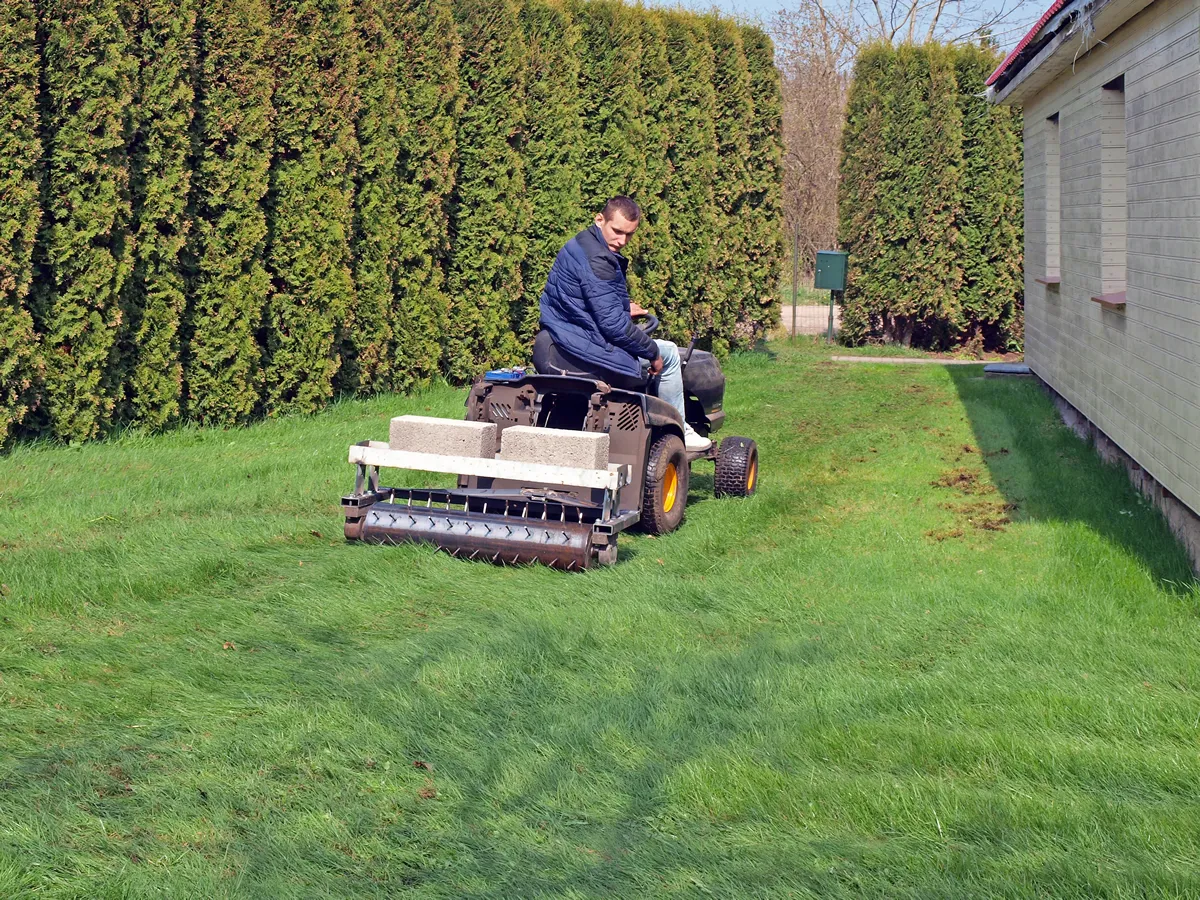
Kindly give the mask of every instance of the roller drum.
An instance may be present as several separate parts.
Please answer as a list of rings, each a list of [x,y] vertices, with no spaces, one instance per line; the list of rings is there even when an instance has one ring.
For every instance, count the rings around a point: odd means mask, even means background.
[[[594,557],[591,525],[533,518],[381,503],[368,508],[357,529],[357,538],[362,541],[385,544],[412,542],[431,544],[456,556],[508,564],[540,563],[557,568],[571,570],[590,568]]]

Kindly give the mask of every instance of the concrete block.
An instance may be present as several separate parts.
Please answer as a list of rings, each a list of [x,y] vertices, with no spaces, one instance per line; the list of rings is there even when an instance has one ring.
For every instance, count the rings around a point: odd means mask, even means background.
[[[502,431],[500,458],[540,464],[593,469],[606,469],[609,463],[609,434],[524,426],[510,426]]]
[[[423,416],[405,415],[391,419],[389,435],[389,447],[394,450],[483,458],[494,458],[496,443],[496,425],[492,423],[483,423]]]

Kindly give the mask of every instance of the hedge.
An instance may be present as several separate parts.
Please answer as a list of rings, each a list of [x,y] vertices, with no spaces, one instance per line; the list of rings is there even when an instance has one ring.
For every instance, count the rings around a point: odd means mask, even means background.
[[[770,41],[761,30],[712,14],[655,10],[616,0],[11,0],[0,14],[0,376],[0,447],[23,435],[84,441],[128,424],[157,431],[182,421],[230,427],[260,416],[317,411],[336,396],[415,389],[440,376],[466,383],[487,367],[527,361],[543,283],[557,250],[615,193],[628,193],[642,204],[644,219],[628,250],[633,295],[661,317],[665,335],[722,352],[753,343],[778,318],[775,285],[781,257],[779,90]],[[966,283],[989,289],[983,275],[964,268]],[[995,142],[987,128],[971,131],[973,142]]]
[[[976,47],[931,45],[874,46],[862,52],[856,62],[844,134],[839,203],[840,241],[850,255],[849,281],[843,310],[842,337],[852,344],[881,339],[940,350],[971,339],[979,348],[1020,349],[1021,177],[1019,120],[1008,110],[991,108],[980,97],[983,80],[998,60],[992,51]]]

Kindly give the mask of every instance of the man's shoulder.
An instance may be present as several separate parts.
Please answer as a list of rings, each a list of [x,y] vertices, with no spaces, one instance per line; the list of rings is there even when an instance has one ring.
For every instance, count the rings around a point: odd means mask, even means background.
[[[611,281],[621,269],[619,256],[611,251],[593,227],[589,227],[578,234],[571,240],[580,247],[589,266],[596,277],[603,281]]]

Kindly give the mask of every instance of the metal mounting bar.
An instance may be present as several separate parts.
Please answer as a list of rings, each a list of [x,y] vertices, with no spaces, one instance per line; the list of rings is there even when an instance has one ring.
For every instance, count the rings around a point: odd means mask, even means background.
[[[349,447],[349,462],[357,465],[414,470],[524,481],[532,483],[603,489],[615,492],[628,483],[631,476],[631,466],[611,464],[604,470],[556,466],[501,459],[467,457],[394,450],[361,444],[356,444]]]

